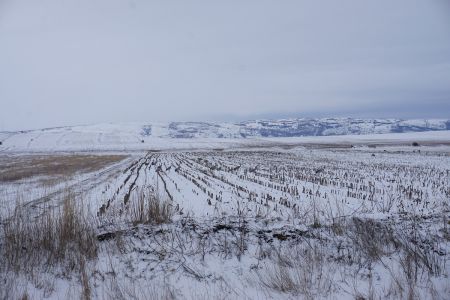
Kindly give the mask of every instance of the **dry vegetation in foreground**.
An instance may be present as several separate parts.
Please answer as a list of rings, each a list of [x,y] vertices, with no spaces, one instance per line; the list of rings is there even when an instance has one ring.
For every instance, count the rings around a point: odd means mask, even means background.
[[[86,173],[98,170],[110,164],[123,160],[127,156],[121,155],[53,155],[49,156],[43,155],[32,155],[28,156],[13,157],[7,156],[0,157],[0,182],[12,182],[37,176],[47,176],[56,177],[69,176],[79,172]]]
[[[449,275],[446,270],[446,257],[438,251],[444,245],[434,237],[425,235],[420,230],[416,220],[405,220],[405,225],[398,226],[388,222],[376,221],[372,219],[361,219],[355,217],[342,221],[339,233],[332,227],[313,230],[320,233],[308,241],[272,250],[271,259],[265,262],[263,267],[257,271],[258,278],[262,287],[267,289],[298,296],[303,299],[329,298],[337,288],[343,290],[352,297],[359,300],[370,299],[442,299],[443,293],[438,291],[432,279],[441,276],[445,277]],[[374,287],[380,280],[376,274],[375,270],[381,273],[388,284],[384,286]]]
[[[436,252],[441,248],[440,242],[422,232],[417,219],[405,220],[404,224],[397,225],[393,223],[357,218],[349,218],[329,226],[311,226],[305,231],[296,232],[291,229],[279,232],[267,228],[263,230],[259,229],[251,218],[241,215],[236,220],[216,219],[202,223],[189,217],[174,222],[172,206],[151,191],[141,191],[132,200],[125,213],[127,227],[118,231],[99,234],[99,219],[86,213],[83,202],[68,193],[61,208],[49,211],[34,219],[29,220],[19,204],[8,222],[3,223],[0,244],[0,280],[14,287],[14,278],[8,274],[25,277],[32,282],[39,282],[40,275],[49,273],[66,278],[76,278],[79,286],[77,298],[88,299],[99,297],[118,299],[176,299],[174,286],[150,280],[148,286],[141,287],[142,281],[133,280],[133,262],[146,261],[151,269],[149,276],[176,269],[199,282],[208,283],[208,269],[203,269],[204,263],[213,257],[222,261],[235,259],[239,261],[246,255],[258,262],[247,271],[255,277],[254,286],[271,295],[308,299],[328,298],[343,290],[355,299],[420,299],[424,296],[431,299],[443,299],[432,280],[437,276],[446,276],[445,257]],[[386,288],[375,287],[375,269],[383,269],[389,284]],[[16,286],[15,294],[8,294],[9,289],[0,290],[0,298],[8,299],[27,294],[27,290]],[[117,255],[111,262],[108,271],[99,271],[96,260]],[[47,295],[51,295],[55,288],[54,283],[49,285]],[[104,278],[98,283],[91,274]],[[240,296],[231,294],[222,298],[229,299]],[[123,268],[123,262],[131,269]],[[126,260],[129,254],[133,261]]]
[[[55,278],[64,278],[70,281],[75,278],[79,285],[79,296],[83,299],[92,299],[92,269],[100,255],[102,236],[98,233],[100,224],[102,220],[88,213],[85,208],[87,203],[66,189],[63,204],[58,208],[49,207],[43,213],[31,219],[21,202],[16,202],[16,207],[10,215],[0,221],[0,280],[6,289],[0,289],[0,299],[28,298],[27,289],[18,285],[19,278],[23,278],[32,283],[39,289],[45,289],[44,294],[50,296],[55,290]],[[155,225],[170,222],[173,214],[169,203],[160,199],[150,191],[150,193],[138,192],[123,215],[125,223],[131,227],[140,224],[150,224]],[[49,280],[40,278],[44,274],[50,274],[55,277]],[[114,236],[116,243],[120,245],[120,236]],[[116,286],[115,298],[125,291],[119,293]],[[152,294],[162,295],[159,291]]]
[[[21,205],[17,205],[13,214],[3,226],[3,236],[4,240],[1,245],[2,256],[8,271],[33,273],[36,268],[44,266],[50,268],[57,266],[63,266],[69,271],[79,267],[83,260],[96,258],[98,249],[96,241],[96,233],[94,220],[88,216],[83,207],[84,202],[74,199],[69,193],[65,198],[63,205],[60,209],[50,209],[38,217],[30,219]]]
[[[28,299],[27,289],[19,286],[19,278],[23,278],[39,289],[44,290],[44,297],[50,296],[55,291],[55,278],[60,277],[70,279],[74,275],[78,275],[81,288],[81,298],[90,300],[90,289],[87,265],[90,261],[97,258],[99,249],[98,247],[95,220],[86,213],[82,199],[76,199],[70,192],[64,196],[64,201],[61,207],[53,209],[49,208],[42,214],[34,218],[30,217],[23,205],[17,203],[13,213],[4,220],[2,226],[0,234],[0,279],[3,283],[5,288],[0,290],[0,299]],[[46,276],[42,274],[53,274]]]
[[[129,209],[129,217],[134,225],[139,224],[159,224],[168,223],[172,220],[173,212],[171,204],[169,201],[160,199],[160,197],[156,196],[159,193],[150,192],[152,191],[146,193],[142,188],[136,193],[137,197],[131,202]]]
[[[173,299],[190,291],[179,290],[175,283],[164,280],[169,278],[188,279],[205,286],[226,283],[209,294],[200,289],[195,299],[209,299],[213,298],[234,299],[242,297],[227,280],[230,274],[217,274],[211,261],[221,264],[235,262],[235,267],[243,270],[236,280],[248,280],[251,285],[269,298],[309,299],[336,298],[344,294],[353,299],[444,299],[449,290],[436,285],[437,280],[448,278],[448,254],[441,249],[448,249],[448,220],[439,216],[423,218],[417,215],[403,215],[402,219],[379,220],[331,215],[326,222],[305,224],[300,229],[294,225],[274,228],[269,219],[251,217],[242,208],[233,216],[204,219],[187,216],[175,218],[176,209],[172,206],[173,202],[163,198],[152,186],[134,188],[127,203],[98,216],[90,215],[83,200],[66,190],[62,207],[54,209],[50,207],[36,218],[30,218],[20,202],[6,220],[0,220],[0,283],[7,288],[0,289],[0,299],[28,298],[29,289],[19,284],[24,278],[47,296],[54,296],[56,277],[77,286],[74,298],[91,299]],[[381,274],[383,280],[376,279]],[[140,272],[143,265],[146,271]]]

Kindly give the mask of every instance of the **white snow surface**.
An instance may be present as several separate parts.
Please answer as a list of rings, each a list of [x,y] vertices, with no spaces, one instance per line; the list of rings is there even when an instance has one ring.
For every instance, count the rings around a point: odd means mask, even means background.
[[[206,131],[202,132],[197,122],[191,138],[178,137],[178,133],[186,129],[192,123],[178,123],[176,130],[170,129],[170,124],[158,123],[147,125],[129,123],[127,124],[100,124],[96,125],[65,127],[14,132],[0,132],[0,152],[92,151],[131,151],[176,149],[180,150],[199,149],[222,149],[253,146],[269,146],[277,144],[284,144],[288,145],[314,143],[320,144],[335,143],[349,144],[356,143],[405,143],[409,144],[413,141],[424,142],[446,143],[450,141],[450,130],[420,132],[375,134],[379,131],[372,134],[320,136],[296,137],[266,137],[256,136],[244,138],[237,138],[238,126],[227,123],[219,124],[212,133],[210,123]],[[259,125],[259,123],[248,123],[246,128]],[[443,125],[437,121],[436,128]],[[418,120],[414,123],[422,124],[422,120]]]
[[[446,299],[449,291],[450,240],[447,227],[450,216],[450,131],[304,137],[213,138],[207,135],[190,138],[173,138],[167,124],[152,124],[150,135],[143,124],[101,124],[28,131],[0,133],[0,151],[7,159],[20,161],[22,156],[60,155],[66,151],[93,151],[96,156],[112,151],[129,154],[124,160],[89,173],[80,173],[45,184],[37,178],[0,183],[0,220],[12,210],[20,198],[30,216],[39,215],[43,210],[60,207],[67,189],[84,200],[88,211],[99,218],[98,234],[123,231],[124,252],[119,251],[115,240],[100,241],[99,257],[86,263],[92,299],[117,298],[121,290],[132,299],[167,298],[166,289],[177,299],[343,299],[370,298],[399,299],[407,296],[393,293],[409,284],[410,272],[402,269],[407,253],[383,244],[382,256],[374,261],[366,258],[346,232],[334,233],[335,220],[341,226],[366,218],[392,229],[398,240],[410,246],[412,233],[424,248],[425,259],[439,270],[418,278],[414,292],[417,299]],[[12,295],[22,296],[24,290],[34,299],[79,298],[83,291],[77,274],[66,277],[39,269],[32,281],[24,274],[0,274],[0,280],[17,289]],[[159,225],[131,225],[126,212],[136,206],[142,193],[154,192],[171,204],[175,214],[171,223]],[[291,251],[302,259],[291,258],[294,264],[285,268],[293,278],[307,284],[307,290],[281,291],[263,283],[279,270],[278,253],[288,258]],[[224,135],[235,129],[229,124],[216,129]],[[311,248],[319,259],[308,261]],[[408,124],[424,125],[421,119]],[[178,126],[189,130],[189,124],[183,123]],[[421,147],[411,147],[412,142],[418,142]],[[247,126],[262,126],[256,122]]]

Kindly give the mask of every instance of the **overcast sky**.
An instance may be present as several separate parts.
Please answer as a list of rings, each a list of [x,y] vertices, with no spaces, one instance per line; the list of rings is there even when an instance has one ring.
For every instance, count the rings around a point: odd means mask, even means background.
[[[231,0],[213,1],[167,0],[0,0],[0,130],[7,130],[90,123],[109,122],[188,120],[234,120],[258,117],[329,116],[394,117],[408,118],[425,117],[450,117],[450,0],[328,0],[295,1]]]

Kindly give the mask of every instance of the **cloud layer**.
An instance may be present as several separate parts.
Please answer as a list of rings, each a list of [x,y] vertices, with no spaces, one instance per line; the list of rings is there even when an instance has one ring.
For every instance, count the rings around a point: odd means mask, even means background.
[[[450,8],[446,0],[354,1],[267,1],[263,0],[223,1],[65,0],[0,0],[0,129],[15,129],[84,123],[128,121],[151,121],[240,118],[262,115],[345,115],[419,117],[447,117],[450,106]]]

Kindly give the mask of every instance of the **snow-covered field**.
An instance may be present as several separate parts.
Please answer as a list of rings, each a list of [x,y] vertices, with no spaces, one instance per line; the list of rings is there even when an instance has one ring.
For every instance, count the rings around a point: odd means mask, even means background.
[[[74,155],[104,156],[113,153],[124,156],[93,169],[78,169],[58,177],[47,173],[0,181],[2,236],[2,251],[8,251],[7,243],[13,243],[6,224],[19,215],[27,215],[27,223],[41,218],[49,211],[61,211],[68,197],[81,204],[92,225],[98,251],[94,257],[82,258],[80,266],[68,266],[64,260],[49,268],[44,262],[35,263],[32,271],[14,267],[33,250],[19,243],[20,254],[3,264],[1,279],[8,290],[0,296],[16,298],[26,293],[30,298],[86,298],[198,299],[448,299],[450,292],[450,131],[374,135],[315,137],[239,139],[174,139],[134,136],[134,129],[127,135],[93,133],[91,129],[85,133],[52,134],[31,132],[1,137],[4,141],[0,148],[0,180],[8,165],[30,164],[30,157],[70,157]],[[148,217],[150,207],[163,217],[157,221]],[[156,209],[148,199],[157,199],[160,206]]]
[[[215,126],[208,124],[208,130],[202,133],[197,122],[192,131],[192,136],[182,134],[187,130],[179,124],[176,128],[166,124],[154,124],[150,125],[134,124],[104,124],[85,126],[76,126],[26,131],[14,132],[0,132],[0,152],[12,153],[17,152],[44,152],[67,151],[131,151],[162,150],[227,149],[251,147],[258,147],[311,144],[340,144],[344,145],[357,144],[401,144],[410,145],[413,141],[429,144],[449,144],[450,138],[450,130],[441,129],[432,127],[436,131],[397,133],[319,136],[269,137],[259,135],[249,135],[244,139],[239,133],[239,127],[233,129],[234,125],[225,123]],[[222,134],[209,130],[210,126],[216,130],[222,130]],[[361,133],[371,132],[367,130]]]

